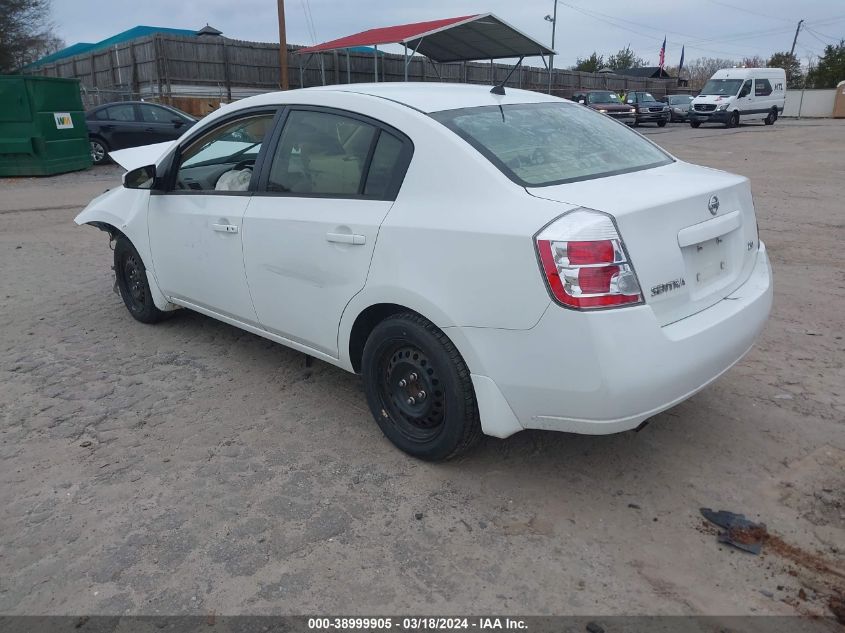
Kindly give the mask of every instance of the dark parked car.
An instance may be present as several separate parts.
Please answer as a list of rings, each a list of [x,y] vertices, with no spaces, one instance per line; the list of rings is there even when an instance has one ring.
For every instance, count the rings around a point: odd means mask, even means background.
[[[89,111],[86,115],[93,164],[101,164],[107,160],[110,151],[173,140],[178,138],[198,121],[195,118],[175,108],[158,104],[139,102],[118,102],[97,107]]]
[[[617,94],[608,90],[602,90],[598,91],[591,91],[583,93],[576,93],[573,97],[574,100],[624,123],[631,124],[635,122],[635,110],[632,106],[625,104]]]
[[[663,127],[667,124],[670,114],[668,105],[655,99],[651,93],[637,91],[628,93],[625,98],[626,103],[636,108],[636,119],[634,125],[636,126],[641,123],[652,122],[656,123],[659,127]]]
[[[670,122],[678,121],[683,122],[689,120],[689,111],[690,105],[693,99],[692,95],[669,95],[660,100],[669,105]]]

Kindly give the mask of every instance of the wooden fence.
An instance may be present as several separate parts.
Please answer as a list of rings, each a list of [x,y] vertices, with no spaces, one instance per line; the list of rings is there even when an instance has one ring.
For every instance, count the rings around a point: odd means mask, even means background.
[[[40,75],[80,79],[86,105],[90,107],[104,102],[143,98],[171,103],[197,114],[204,114],[220,104],[255,94],[279,89],[279,57],[277,44],[239,41],[221,37],[184,37],[169,35],[153,35],[39,66],[29,71]],[[378,81],[403,81],[404,75],[404,55],[378,53],[377,67],[372,53],[337,51],[310,55],[297,53],[298,46],[289,48],[289,75],[291,88],[375,81],[377,71]],[[512,65],[486,62],[466,62],[435,65],[426,58],[414,56],[408,66],[408,81],[448,81],[490,85],[503,80],[512,69]],[[553,74],[552,93],[569,98],[573,92],[589,89],[608,89],[616,91],[648,90],[660,97],[675,87],[674,80],[648,79],[556,69]],[[513,73],[507,85],[546,92],[550,83],[547,68],[526,66]]]

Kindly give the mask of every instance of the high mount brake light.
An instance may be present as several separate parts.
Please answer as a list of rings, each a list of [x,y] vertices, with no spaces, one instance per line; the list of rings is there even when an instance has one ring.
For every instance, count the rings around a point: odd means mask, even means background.
[[[627,256],[624,244],[611,218],[604,213],[586,209],[579,209],[566,214],[542,230],[536,237],[536,245],[542,269],[552,296],[559,304],[576,309],[588,309],[628,305],[642,303],[643,299],[636,275]]]

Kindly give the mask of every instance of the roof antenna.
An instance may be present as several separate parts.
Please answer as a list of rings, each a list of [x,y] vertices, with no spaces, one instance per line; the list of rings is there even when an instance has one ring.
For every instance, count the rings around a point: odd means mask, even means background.
[[[501,95],[506,95],[504,87],[507,82],[510,78],[516,69],[520,67],[525,56],[521,56],[519,60],[515,66],[511,70],[506,77],[502,82],[494,86],[490,91],[492,94]]]

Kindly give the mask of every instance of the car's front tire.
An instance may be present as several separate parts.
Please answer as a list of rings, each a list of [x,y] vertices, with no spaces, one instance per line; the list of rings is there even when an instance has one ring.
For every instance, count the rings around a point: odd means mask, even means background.
[[[665,127],[667,124],[667,119],[662,119],[657,122],[657,126],[663,128],[661,127]]]
[[[731,115],[727,123],[726,122],[726,127],[731,128],[737,128],[740,124],[740,116],[738,111],[734,111]]]
[[[387,318],[376,326],[368,338],[363,351],[362,372],[368,404],[381,430],[398,448],[415,457],[431,461],[448,460],[467,450],[477,442],[481,434],[480,417],[469,370],[452,341],[436,326],[421,316],[410,312],[405,312]]]
[[[700,121],[690,121],[690,127],[696,129],[700,127],[701,123]]]
[[[109,148],[106,142],[99,138],[95,137],[90,137],[89,142],[92,161],[94,165],[100,165],[106,163],[108,159]]]
[[[117,239],[114,250],[114,268],[118,287],[121,297],[130,313],[135,319],[143,323],[156,323],[167,317],[170,313],[159,310],[154,304],[146,271],[143,261],[132,243],[125,237],[121,236]]]

